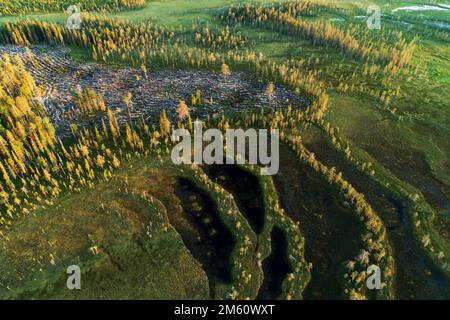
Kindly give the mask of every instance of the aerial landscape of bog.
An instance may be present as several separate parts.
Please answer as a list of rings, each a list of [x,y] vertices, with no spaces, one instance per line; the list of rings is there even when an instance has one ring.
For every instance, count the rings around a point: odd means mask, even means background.
[[[306,0],[273,1],[191,0],[0,0],[0,300],[54,299],[213,300],[375,300],[450,299],[450,2],[446,0]]]

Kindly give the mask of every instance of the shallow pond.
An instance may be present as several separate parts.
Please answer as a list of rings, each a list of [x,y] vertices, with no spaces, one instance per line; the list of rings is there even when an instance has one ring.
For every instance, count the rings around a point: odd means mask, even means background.
[[[444,4],[439,4],[437,5],[424,5],[406,6],[397,8],[391,11],[394,13],[400,11],[446,11],[450,10],[450,5]]]

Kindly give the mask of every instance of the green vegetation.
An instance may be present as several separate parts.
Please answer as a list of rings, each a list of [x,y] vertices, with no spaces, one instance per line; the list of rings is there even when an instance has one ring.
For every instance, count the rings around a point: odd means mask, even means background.
[[[362,17],[369,2],[350,1],[329,3],[319,1],[239,4],[226,0],[198,1],[175,0],[159,2],[131,1],[112,2],[106,1],[80,2],[82,10],[102,13],[83,13],[81,30],[66,29],[63,10],[67,2],[6,2],[0,29],[0,43],[18,46],[68,46],[74,58],[115,66],[139,68],[146,77],[155,70],[178,69],[210,71],[226,78],[239,70],[260,82],[269,101],[277,92],[277,86],[284,86],[305,99],[305,106],[290,106],[283,110],[247,110],[237,113],[226,112],[207,119],[207,126],[224,130],[231,127],[280,128],[280,139],[298,156],[295,161],[314,171],[348,206],[353,219],[358,221],[358,254],[349,260],[339,262],[339,299],[390,299],[398,297],[416,298],[422,292],[399,292],[398,240],[388,227],[390,214],[382,194],[388,194],[400,208],[395,208],[403,235],[412,239],[413,252],[423,258],[434,272],[443,275],[441,297],[450,294],[444,287],[450,282],[450,240],[447,233],[450,183],[448,136],[450,131],[447,108],[450,95],[448,33],[440,24],[450,24],[450,18],[438,12],[428,11],[422,16],[406,11],[391,12],[400,5],[378,1],[384,12],[381,30],[369,30]],[[28,52],[25,58],[4,54],[0,59],[0,244],[0,298],[123,298],[177,298],[256,299],[263,289],[272,254],[289,257],[284,268],[290,272],[281,280],[280,299],[301,299],[311,279],[313,267],[305,257],[305,235],[300,231],[307,220],[296,221],[283,210],[277,187],[270,177],[259,175],[257,168],[245,164],[239,167],[256,178],[260,189],[264,225],[256,231],[234,194],[197,167],[179,167],[169,164],[171,126],[192,130],[193,113],[205,109],[203,92],[197,89],[190,97],[177,97],[176,116],[164,109],[158,119],[132,119],[132,111],[140,107],[131,93],[118,98],[128,111],[128,121],[122,124],[99,93],[87,87],[76,94],[75,102],[81,114],[98,119],[97,125],[81,129],[72,123],[72,137],[60,140],[41,100],[44,86],[38,86],[25,66],[34,58]],[[211,203],[211,214],[222,229],[209,225],[211,216],[190,219],[188,206],[171,207],[170,201],[186,202],[169,182],[162,182],[150,192],[137,182],[150,169],[168,179],[187,179],[199,194]],[[198,257],[211,254],[194,240],[196,232],[214,242],[215,233],[232,235],[232,246],[226,250],[224,265],[231,278],[225,280],[214,276],[214,265],[200,265]],[[101,281],[108,294],[92,290],[87,297],[61,289],[65,276],[64,267],[70,260],[87,267],[87,281]],[[379,265],[383,276],[382,290],[372,292],[366,288],[367,266]],[[66,245],[60,237],[73,226],[86,225],[91,224]],[[34,236],[47,241],[41,246],[30,246]],[[424,267],[419,280],[425,282],[432,272]],[[153,267],[144,274],[139,266],[149,261]],[[278,236],[286,243],[281,250],[273,243]],[[180,279],[178,288],[168,288],[173,278]],[[374,197],[367,185],[383,189]],[[29,252],[20,255],[17,246],[30,247]],[[321,147],[306,144],[307,140],[324,143]],[[137,10],[111,13],[106,12],[132,8]],[[110,277],[116,269],[127,271]],[[195,286],[187,277],[198,278]],[[118,283],[126,289],[117,293]],[[18,17],[14,14],[37,13]]]
[[[1,15],[10,15],[31,13],[54,12],[64,12],[68,9],[70,5],[74,5],[78,6],[80,10],[87,11],[117,11],[125,9],[141,8],[145,5],[146,1],[142,0],[79,0],[72,2],[64,0],[48,0],[44,1],[34,0],[0,0]]]
[[[258,254],[262,259],[267,258],[271,252],[269,245],[264,239],[271,239],[270,234],[276,226],[284,231],[288,242],[286,252],[292,272],[288,274],[287,278],[283,280],[282,287],[282,295],[276,298],[289,300],[294,299],[298,299],[302,297],[302,293],[310,278],[310,273],[311,266],[304,260],[304,238],[300,232],[297,224],[286,215],[280,204],[275,186],[270,176],[261,176],[259,173],[259,167],[252,165],[246,165],[243,167],[258,178],[264,200],[264,215],[266,222],[263,230],[259,236],[260,242],[266,245],[260,245],[260,251]]]

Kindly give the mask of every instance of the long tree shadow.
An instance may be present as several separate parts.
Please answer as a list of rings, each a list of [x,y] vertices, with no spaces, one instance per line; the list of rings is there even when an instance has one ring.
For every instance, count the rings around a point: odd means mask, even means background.
[[[213,294],[216,283],[230,283],[232,279],[231,270],[232,269],[230,256],[235,246],[234,238],[229,230],[220,218],[215,204],[209,196],[192,182],[185,178],[178,178],[175,190],[176,195],[181,201],[181,205],[186,216],[191,225],[200,234],[199,238],[193,239],[191,234],[187,232],[180,232],[184,242],[192,254],[202,265],[208,276],[211,290],[211,294]]]
[[[215,165],[204,166],[204,171],[214,180],[222,186],[233,195],[236,202],[240,210],[246,218],[255,233],[258,234],[263,230],[264,224],[264,204],[258,178],[252,174],[236,165],[229,164],[223,165]]]
[[[257,299],[275,299],[279,297],[282,292],[282,284],[287,275],[292,272],[287,257],[287,240],[283,231],[279,227],[274,227],[271,234],[271,255],[263,261],[264,281],[259,291]]]

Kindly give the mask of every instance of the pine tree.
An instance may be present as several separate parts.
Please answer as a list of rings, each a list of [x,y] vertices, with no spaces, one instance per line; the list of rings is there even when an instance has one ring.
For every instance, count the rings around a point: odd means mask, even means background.
[[[224,76],[228,76],[232,74],[231,73],[230,69],[228,65],[224,63],[222,63],[221,68],[221,72]]]
[[[127,108],[129,120],[131,123],[131,115],[132,97],[132,93],[130,92],[128,92],[126,96],[123,97],[123,101],[125,104]]]
[[[275,90],[275,86],[273,82],[269,82],[269,84],[267,86],[265,91],[267,96],[268,96],[268,97],[270,101],[273,97]]]
[[[189,109],[187,105],[184,100],[179,100],[179,103],[177,108],[177,112],[178,116],[181,121],[189,116]]]

